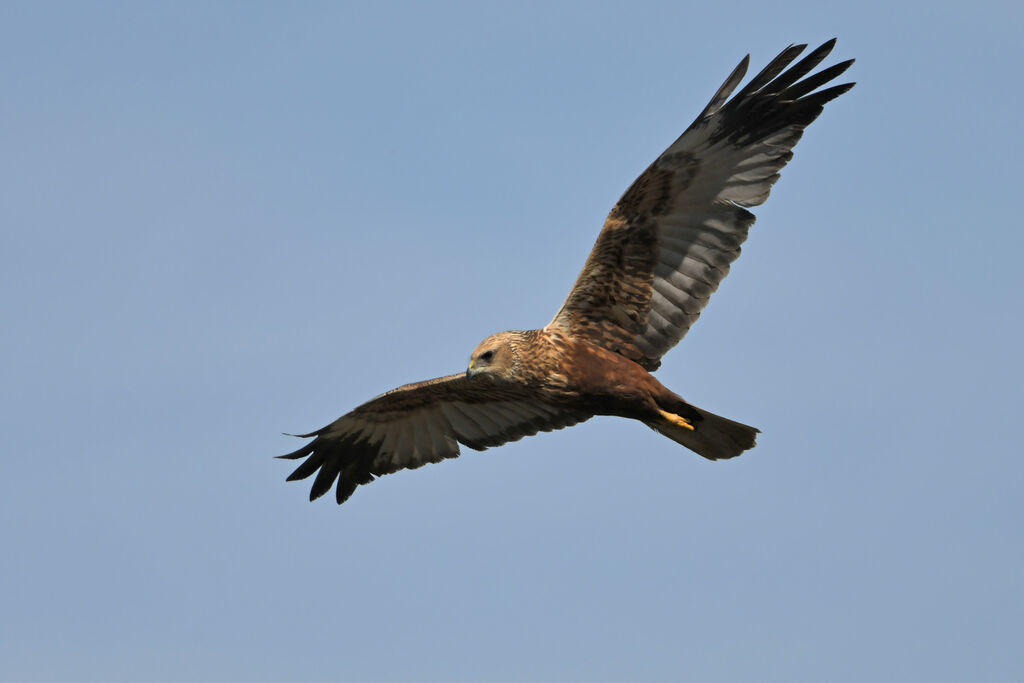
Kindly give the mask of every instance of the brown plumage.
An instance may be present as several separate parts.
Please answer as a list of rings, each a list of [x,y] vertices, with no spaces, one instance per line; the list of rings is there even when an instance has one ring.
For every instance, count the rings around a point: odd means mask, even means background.
[[[788,47],[730,100],[747,69],[748,57],[740,63],[692,125],[632,184],[610,213],[581,274],[555,318],[541,330],[503,332],[487,338],[474,350],[467,372],[403,386],[367,402],[322,429],[303,436],[314,440],[282,458],[305,460],[287,479],[304,479],[316,473],[309,499],[320,497],[335,485],[338,504],[378,476],[458,456],[460,444],[479,450],[581,422],[599,414],[636,419],[710,460],[732,458],[753,447],[758,430],[699,409],[666,388],[650,373],[659,367],[662,355],[682,339],[728,271],[756,218],[745,208],[763,203],[805,129],[822,111],[824,104],[851,88],[852,82],[817,90],[847,69],[853,60],[842,62],[805,78],[832,50],[834,38],[786,70],[806,45]]]

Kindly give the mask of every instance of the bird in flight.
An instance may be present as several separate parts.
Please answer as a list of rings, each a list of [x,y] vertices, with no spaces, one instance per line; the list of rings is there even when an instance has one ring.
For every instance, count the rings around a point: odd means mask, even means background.
[[[747,208],[763,204],[806,127],[819,116],[825,104],[853,87],[853,82],[824,87],[853,64],[851,59],[812,73],[834,47],[834,38],[792,64],[807,45],[789,46],[734,95],[748,68],[749,55],[742,60],[693,123],[634,181],[609,214],[582,271],[554,319],[540,330],[500,332],[483,340],[471,354],[467,371],[403,386],[372,399],[319,430],[299,436],[313,440],[281,458],[304,461],[287,477],[290,482],[316,475],[309,495],[312,501],[334,488],[337,504],[345,502],[358,487],[383,475],[459,456],[461,444],[479,451],[542,432],[568,427],[600,414],[636,419],[709,460],[732,458],[753,447],[759,430],[698,408],[664,386],[651,373],[659,367],[662,356],[683,338],[729,270],[756,217]]]

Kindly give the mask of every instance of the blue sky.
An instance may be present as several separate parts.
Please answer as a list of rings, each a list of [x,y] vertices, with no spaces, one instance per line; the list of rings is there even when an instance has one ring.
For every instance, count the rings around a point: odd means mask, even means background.
[[[681,680],[718,681],[1011,680],[1023,678],[1024,564],[1021,444],[1022,234],[1013,204],[1020,193],[1021,8],[993,3],[786,3],[430,3],[5,3],[0,12],[0,151],[0,402],[5,438],[0,494],[0,679],[29,681],[314,680],[400,681]],[[463,369],[473,346],[492,331],[545,325],[569,289],[610,207],[635,176],[684,129],[746,52],[755,70],[791,42],[821,42],[833,36],[857,83],[810,128],[759,217],[741,258],[690,335],[666,359],[658,378],[696,404],[763,429],[757,449],[734,461],[709,463],[636,423],[608,418],[381,480],[360,490],[345,506],[306,502],[308,486],[283,482],[290,466],[271,458],[299,445],[281,432],[311,431],[389,387]]]

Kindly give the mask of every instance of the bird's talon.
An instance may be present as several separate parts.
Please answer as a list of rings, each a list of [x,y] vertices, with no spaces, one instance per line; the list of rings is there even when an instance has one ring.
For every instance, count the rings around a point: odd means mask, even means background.
[[[682,417],[672,413],[659,409],[658,412],[666,419],[674,425],[688,429],[692,431],[694,430],[694,426],[689,421]]]

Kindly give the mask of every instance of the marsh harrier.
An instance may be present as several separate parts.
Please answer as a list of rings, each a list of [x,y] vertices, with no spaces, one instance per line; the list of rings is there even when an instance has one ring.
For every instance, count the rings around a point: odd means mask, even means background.
[[[763,204],[806,127],[819,116],[825,104],[853,87],[853,82],[821,88],[846,70],[853,59],[810,74],[834,48],[834,38],[790,66],[806,46],[789,46],[731,98],[745,74],[750,56],[743,59],[690,127],[635,180],[609,214],[581,274],[554,319],[540,330],[502,332],[486,338],[472,353],[466,372],[399,387],[359,406],[322,429],[300,436],[314,440],[282,458],[305,459],[287,480],[304,479],[316,473],[309,500],[317,499],[335,485],[338,504],[375,477],[459,456],[460,443],[478,451],[542,432],[568,427],[600,414],[636,419],[709,460],[732,458],[753,447],[758,430],[697,408],[661,384],[651,373],[659,367],[661,357],[684,337],[728,271],[756,218],[747,208]]]

